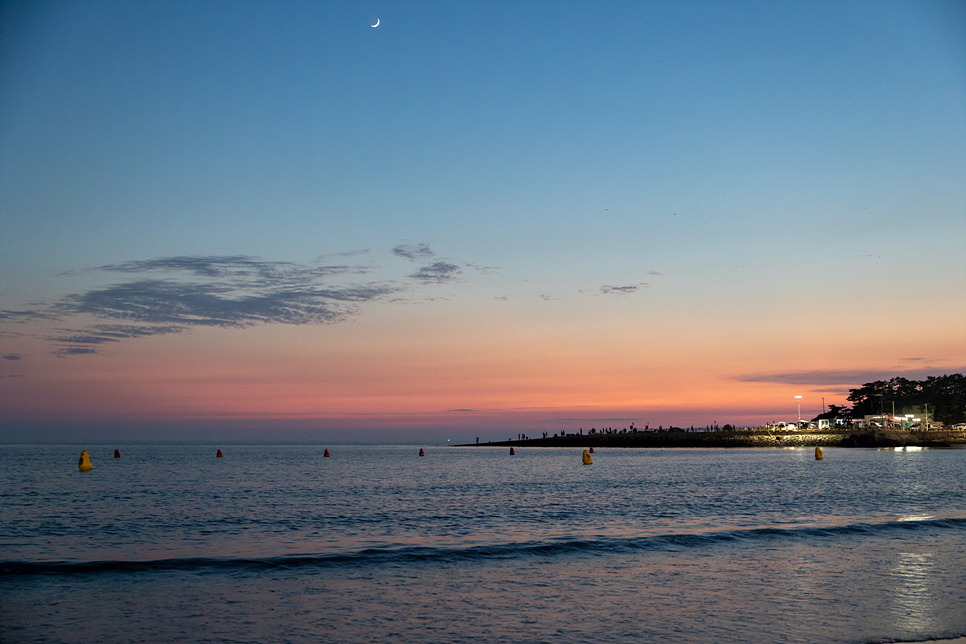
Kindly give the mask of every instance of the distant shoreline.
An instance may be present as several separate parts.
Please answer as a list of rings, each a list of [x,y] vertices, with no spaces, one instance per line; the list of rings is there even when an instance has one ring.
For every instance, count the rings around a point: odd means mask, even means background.
[[[934,430],[918,432],[900,431],[858,431],[854,429],[792,432],[784,432],[765,430],[747,430],[700,432],[668,431],[645,431],[611,434],[571,434],[553,437],[463,444],[454,447],[502,446],[507,447],[596,447],[619,448],[666,448],[670,447],[715,448],[853,447],[872,447],[876,448],[916,446],[925,447],[948,447],[966,443],[966,430]]]

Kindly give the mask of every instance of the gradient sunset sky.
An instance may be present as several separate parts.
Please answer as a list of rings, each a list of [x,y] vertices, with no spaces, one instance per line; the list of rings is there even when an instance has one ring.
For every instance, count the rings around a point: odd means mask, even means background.
[[[465,442],[603,426],[749,424],[796,418],[796,394],[808,419],[870,379],[962,373],[966,367],[966,2],[566,2],[125,2],[3,2],[0,27],[0,440],[195,439]]]

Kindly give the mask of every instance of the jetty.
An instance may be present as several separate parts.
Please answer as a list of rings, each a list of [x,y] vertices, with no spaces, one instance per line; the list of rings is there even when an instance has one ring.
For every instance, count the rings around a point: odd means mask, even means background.
[[[604,434],[600,433],[568,434],[544,438],[533,438],[460,445],[456,447],[484,447],[502,446],[506,447],[631,448],[759,448],[826,447],[884,448],[923,447],[937,448],[966,447],[966,430],[942,429],[919,431],[885,430],[825,429],[818,431],[786,431],[747,429],[691,432],[674,429],[661,431],[644,431]]]

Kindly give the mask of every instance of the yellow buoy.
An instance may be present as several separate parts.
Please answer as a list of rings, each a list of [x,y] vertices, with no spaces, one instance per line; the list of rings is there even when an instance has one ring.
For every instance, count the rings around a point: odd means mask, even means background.
[[[90,460],[89,453],[85,450],[81,452],[78,464],[78,469],[81,471],[89,471],[93,468]]]
[[[815,459],[818,460],[823,460],[824,456],[822,451],[820,447],[816,447],[815,450]]]
[[[583,452],[582,461],[583,459],[583,464],[591,464],[593,463],[592,458],[588,450],[584,450]]]

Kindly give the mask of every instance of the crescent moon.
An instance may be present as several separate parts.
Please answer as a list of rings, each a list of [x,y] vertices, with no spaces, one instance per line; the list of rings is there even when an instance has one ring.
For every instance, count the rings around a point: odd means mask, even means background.
[[[378,27],[380,23],[380,19],[378,18],[377,17],[377,21],[375,24],[371,25],[369,25],[373,28],[374,28]]]

